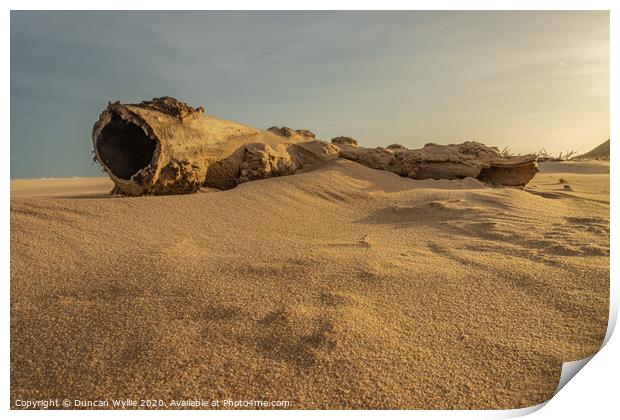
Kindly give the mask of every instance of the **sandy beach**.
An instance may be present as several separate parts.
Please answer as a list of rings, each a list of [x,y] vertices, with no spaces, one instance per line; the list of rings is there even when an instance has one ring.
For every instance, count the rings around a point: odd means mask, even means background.
[[[558,383],[562,363],[590,356],[600,348],[607,326],[609,291],[609,163],[600,161],[540,163],[541,171],[525,189],[490,187],[474,179],[417,181],[338,159],[313,172],[249,182],[224,192],[206,189],[192,195],[122,198],[108,195],[113,183],[107,178],[16,180],[11,182],[11,401],[18,399],[187,399],[288,400],[293,408],[330,408],[507,409],[534,405],[551,398]]]

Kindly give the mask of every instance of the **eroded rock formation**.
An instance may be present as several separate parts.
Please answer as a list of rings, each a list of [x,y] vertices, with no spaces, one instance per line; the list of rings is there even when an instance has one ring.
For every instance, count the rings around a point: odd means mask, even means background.
[[[163,97],[135,104],[109,103],[92,129],[95,156],[116,185],[115,192],[134,196],[148,194],[178,194],[195,192],[202,186],[229,189],[241,183],[259,179],[293,174],[301,169],[310,170],[330,159],[345,158],[375,169],[387,170],[413,179],[471,177],[495,184],[515,186],[525,185],[538,171],[534,156],[501,158],[497,149],[473,142],[445,146],[430,144],[421,149],[408,149],[399,144],[374,149],[359,147],[356,140],[349,137],[336,137],[329,143],[316,139],[312,131],[273,127],[262,130],[206,115],[202,107],[194,108],[171,97]]]

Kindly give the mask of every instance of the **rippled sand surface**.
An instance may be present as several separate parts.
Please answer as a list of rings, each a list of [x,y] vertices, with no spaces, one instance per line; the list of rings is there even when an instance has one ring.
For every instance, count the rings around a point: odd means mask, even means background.
[[[11,203],[11,405],[17,399],[62,398],[92,400],[121,398],[186,399],[289,400],[294,408],[512,408],[534,405],[551,397],[558,383],[562,362],[576,360],[597,352],[607,327],[609,288],[609,164],[599,162],[547,163],[526,189],[490,188],[472,179],[415,181],[339,159],[314,172],[248,183],[228,191],[179,196],[118,198],[107,195],[112,185],[106,178],[13,181]]]

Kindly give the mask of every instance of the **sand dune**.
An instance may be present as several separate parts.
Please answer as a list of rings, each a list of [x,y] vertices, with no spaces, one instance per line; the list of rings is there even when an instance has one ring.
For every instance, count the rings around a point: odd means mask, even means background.
[[[610,138],[604,142],[590,151],[584,154],[575,157],[574,159],[583,160],[591,159],[608,160],[610,159]]]
[[[180,196],[120,198],[103,195],[112,185],[107,181],[13,181],[11,204],[11,400],[55,398],[106,399],[118,398],[290,400],[295,408],[518,408],[548,400],[558,383],[561,363],[591,355],[600,347],[607,326],[609,282],[609,163],[546,164],[527,189],[489,188],[475,179],[448,181],[415,181],[338,159],[313,172],[246,183],[230,191]]]
[[[113,186],[112,181],[107,177],[91,177],[89,178],[59,178],[37,179],[19,179],[11,181],[11,198],[26,197],[57,197],[96,198],[107,198]]]

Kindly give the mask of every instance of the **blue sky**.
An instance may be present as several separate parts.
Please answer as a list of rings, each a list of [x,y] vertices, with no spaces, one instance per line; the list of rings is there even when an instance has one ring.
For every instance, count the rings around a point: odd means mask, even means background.
[[[340,135],[354,136],[365,146],[387,145],[396,142],[418,148],[427,142],[452,143],[473,139],[526,154],[544,147],[552,153],[574,148],[583,153],[609,138],[609,16],[607,12],[173,12],[54,12],[11,12],[11,178],[94,176],[101,174],[91,159],[91,129],[109,100],[129,102],[169,95],[206,108],[206,113],[262,128],[278,125],[309,129],[325,140]]]

